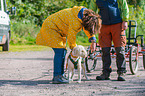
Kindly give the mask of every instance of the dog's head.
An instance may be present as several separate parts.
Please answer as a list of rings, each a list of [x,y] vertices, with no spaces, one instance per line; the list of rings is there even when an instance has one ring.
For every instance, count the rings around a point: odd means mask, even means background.
[[[77,47],[74,47],[72,51],[75,56],[79,56],[85,58],[87,55],[87,53],[85,49],[82,45],[78,45]]]

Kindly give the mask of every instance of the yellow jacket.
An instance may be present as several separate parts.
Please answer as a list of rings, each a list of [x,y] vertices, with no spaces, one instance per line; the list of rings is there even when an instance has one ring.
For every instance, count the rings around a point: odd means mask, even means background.
[[[42,27],[40,31],[37,36],[36,40],[36,44],[41,45],[50,46],[48,47],[57,48],[64,48],[66,47],[65,42],[66,42],[66,38],[67,36],[67,40],[69,45],[71,49],[75,47],[76,47],[76,36],[79,31],[83,28],[82,24],[82,20],[78,18],[78,15],[79,11],[84,7],[82,6],[75,6],[72,8],[70,8],[62,10],[51,15],[47,17],[47,18],[42,25]],[[84,30],[85,34],[89,37],[87,38],[95,37],[95,35],[91,36],[88,31]]]

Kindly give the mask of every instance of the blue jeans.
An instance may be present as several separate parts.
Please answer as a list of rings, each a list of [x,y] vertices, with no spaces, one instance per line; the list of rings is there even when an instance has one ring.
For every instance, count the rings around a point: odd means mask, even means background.
[[[63,48],[51,48],[53,49],[55,54],[54,57],[54,69],[53,76],[56,76],[64,74],[64,67],[65,57],[67,50]]]

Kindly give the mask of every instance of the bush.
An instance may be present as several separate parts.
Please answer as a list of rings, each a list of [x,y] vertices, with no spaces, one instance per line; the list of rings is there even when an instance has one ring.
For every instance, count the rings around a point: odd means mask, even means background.
[[[40,30],[40,26],[38,26],[32,23],[31,25],[31,23],[27,23],[17,22],[12,20],[11,23],[12,23],[11,28],[11,32],[12,30],[11,35],[11,39],[10,43],[13,44],[35,44],[35,40],[37,39],[35,39],[37,35]]]
[[[8,10],[10,10],[10,6],[11,7],[15,6],[17,8],[16,13],[17,11],[17,15],[13,16],[10,16],[11,20],[12,20],[11,23],[12,35],[10,44],[35,44],[35,40],[37,33],[38,33],[43,22],[48,16],[58,11],[66,8],[70,8],[74,6],[84,6],[88,8],[88,3],[89,5],[90,0],[7,0]],[[129,0],[128,2],[130,13],[130,20],[136,20],[138,25],[137,30],[137,35],[141,35],[142,33],[145,37],[145,14],[144,10],[145,10],[144,4],[144,0]],[[77,36],[78,42],[77,40],[78,44],[80,42],[88,42],[88,39],[86,40],[87,37],[85,36],[83,31],[81,31]],[[133,33],[132,35],[134,35]],[[132,2],[133,1],[135,2]],[[139,7],[140,6],[142,7]]]
[[[143,9],[144,8],[142,8],[138,6],[135,8],[134,9],[133,5],[129,5],[130,15],[129,20],[133,20],[137,21],[137,29],[136,33],[137,31],[136,35],[144,35],[144,41],[145,39],[145,13]],[[131,35],[134,36],[134,34]]]

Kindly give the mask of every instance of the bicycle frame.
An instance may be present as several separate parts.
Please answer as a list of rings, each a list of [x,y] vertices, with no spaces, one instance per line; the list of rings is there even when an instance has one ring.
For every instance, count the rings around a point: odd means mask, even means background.
[[[143,35],[137,35],[136,37],[137,22],[134,20],[129,20],[129,26],[128,24],[129,29],[127,41],[128,41],[125,47],[125,57],[127,58],[126,61],[127,62],[129,62],[131,73],[134,74],[137,72],[138,66],[138,56],[143,56],[144,59],[145,57],[145,49],[143,49],[144,44],[144,40]],[[91,67],[91,70],[96,69],[94,67],[95,66],[97,65],[94,65],[94,64],[98,64],[95,62],[97,62],[97,58],[101,58],[101,49],[99,45],[100,44],[96,44],[96,51],[95,51],[92,53],[91,54],[90,47],[88,47],[87,52],[89,53],[87,58],[86,59],[86,66],[88,67],[87,63],[87,59],[90,60],[94,60],[94,61],[93,68],[93,69]],[[113,45],[112,47],[111,45],[111,50],[110,52],[111,58],[115,58],[116,56],[115,50]],[[141,44],[138,44],[137,40],[139,36],[140,38],[141,36]],[[133,34],[131,34],[132,32],[132,28],[135,28],[134,34],[133,38],[131,35]],[[145,70],[145,61],[143,58],[143,62],[144,68]],[[90,72],[89,68],[87,68],[87,71]],[[139,47],[141,47],[141,50],[139,50]]]

